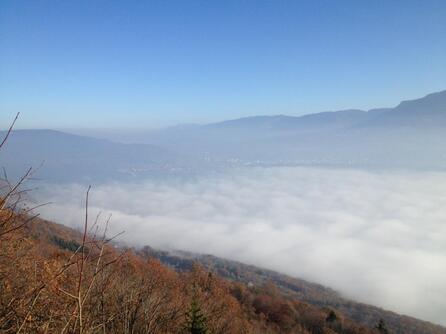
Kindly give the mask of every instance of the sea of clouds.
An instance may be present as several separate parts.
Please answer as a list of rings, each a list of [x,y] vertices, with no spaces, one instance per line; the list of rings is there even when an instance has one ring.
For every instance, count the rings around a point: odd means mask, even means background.
[[[420,172],[372,172],[344,169],[302,168],[254,168],[235,171],[219,176],[197,178],[185,181],[148,181],[136,183],[101,185],[92,189],[90,195],[91,217],[101,210],[105,215],[112,214],[111,233],[126,231],[120,240],[136,245],[149,245],[160,248],[185,250],[216,255],[275,270],[329,286],[354,299],[441,324],[446,325],[446,187],[446,173]],[[41,208],[42,216],[78,228],[83,223],[85,187],[78,185],[53,185],[44,190],[43,200],[50,200],[54,204]]]

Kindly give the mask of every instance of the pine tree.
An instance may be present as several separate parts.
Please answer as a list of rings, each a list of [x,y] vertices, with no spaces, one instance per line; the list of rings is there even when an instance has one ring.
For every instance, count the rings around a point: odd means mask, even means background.
[[[326,319],[326,322],[331,323],[332,323],[336,321],[337,321],[337,317],[336,313],[332,310],[331,309]]]
[[[332,329],[333,330],[338,333],[343,333],[343,325],[341,320],[333,310],[330,310],[325,320],[327,324],[328,328]]]
[[[385,323],[383,319],[380,319],[377,326],[376,327],[377,330],[381,333],[385,334],[389,334],[389,332]]]
[[[185,326],[186,333],[195,334],[207,334],[208,332],[206,324],[206,318],[203,314],[199,305],[195,298],[191,302],[190,310],[186,313],[186,321]]]

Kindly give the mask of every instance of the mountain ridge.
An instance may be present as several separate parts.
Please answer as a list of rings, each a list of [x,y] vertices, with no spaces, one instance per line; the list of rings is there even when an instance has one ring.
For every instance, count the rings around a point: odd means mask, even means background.
[[[17,171],[17,176],[31,165],[38,166],[42,161],[46,161],[45,168],[40,176],[51,181],[62,182],[89,182],[93,180],[139,180],[145,177],[197,174],[203,172],[213,172],[233,167],[256,166],[329,166],[371,168],[397,168],[440,170],[446,170],[446,156],[443,148],[446,142],[446,90],[417,99],[404,101],[393,108],[380,108],[367,111],[352,109],[296,116],[277,115],[248,117],[203,125],[188,125],[135,134],[121,141],[103,139],[83,136],[52,130],[15,130],[11,135],[9,147],[2,154],[4,166],[11,171]]]
[[[347,109],[331,111],[326,111],[296,116],[290,115],[268,115],[245,117],[203,125],[206,127],[210,126],[212,127],[226,125],[233,125],[239,123],[247,123],[251,120],[255,121],[262,117],[263,122],[269,119],[274,121],[280,119],[297,122],[302,120],[323,118],[326,117],[333,120],[337,116],[347,115],[348,116],[376,116],[377,114],[390,113],[394,111],[406,113],[417,109],[430,107],[429,111],[433,109],[436,111],[444,111],[446,114],[446,89],[438,92],[428,94],[424,97],[408,100],[404,100],[394,107],[378,108],[373,108],[368,110],[356,109]]]

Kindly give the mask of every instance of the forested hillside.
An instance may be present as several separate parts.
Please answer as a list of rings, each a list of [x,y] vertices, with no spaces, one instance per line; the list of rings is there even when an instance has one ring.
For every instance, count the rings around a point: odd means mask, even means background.
[[[0,308],[0,330],[6,333],[238,333],[372,333],[375,332],[346,318],[339,311],[326,308],[318,308],[292,298],[285,298],[272,283],[255,286],[226,280],[198,265],[193,265],[189,271],[178,272],[163,265],[153,258],[143,259],[132,252],[118,249],[109,244],[110,239],[95,233],[96,225],[86,226],[87,235],[37,218],[27,222],[29,216],[15,214],[3,208],[1,213]]]
[[[203,267],[216,273],[222,277],[232,281],[241,282],[250,285],[261,286],[265,284],[272,283],[282,296],[311,304],[317,307],[334,309],[339,311],[355,321],[371,328],[383,318],[389,330],[393,333],[446,333],[446,329],[428,322],[402,315],[373,306],[347,299],[335,291],[324,286],[262,268],[220,258],[210,255],[203,255],[180,251],[170,252],[157,250],[147,246],[138,252],[143,256],[155,258],[172,268],[181,271],[186,271],[191,269],[195,263],[199,263]]]

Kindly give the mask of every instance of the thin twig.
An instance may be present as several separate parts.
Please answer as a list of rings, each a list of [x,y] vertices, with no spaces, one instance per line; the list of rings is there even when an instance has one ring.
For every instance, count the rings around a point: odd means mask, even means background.
[[[20,112],[18,112],[15,117],[5,136],[0,145],[0,150],[6,142],[10,134],[11,133],[14,126],[20,114]]]

